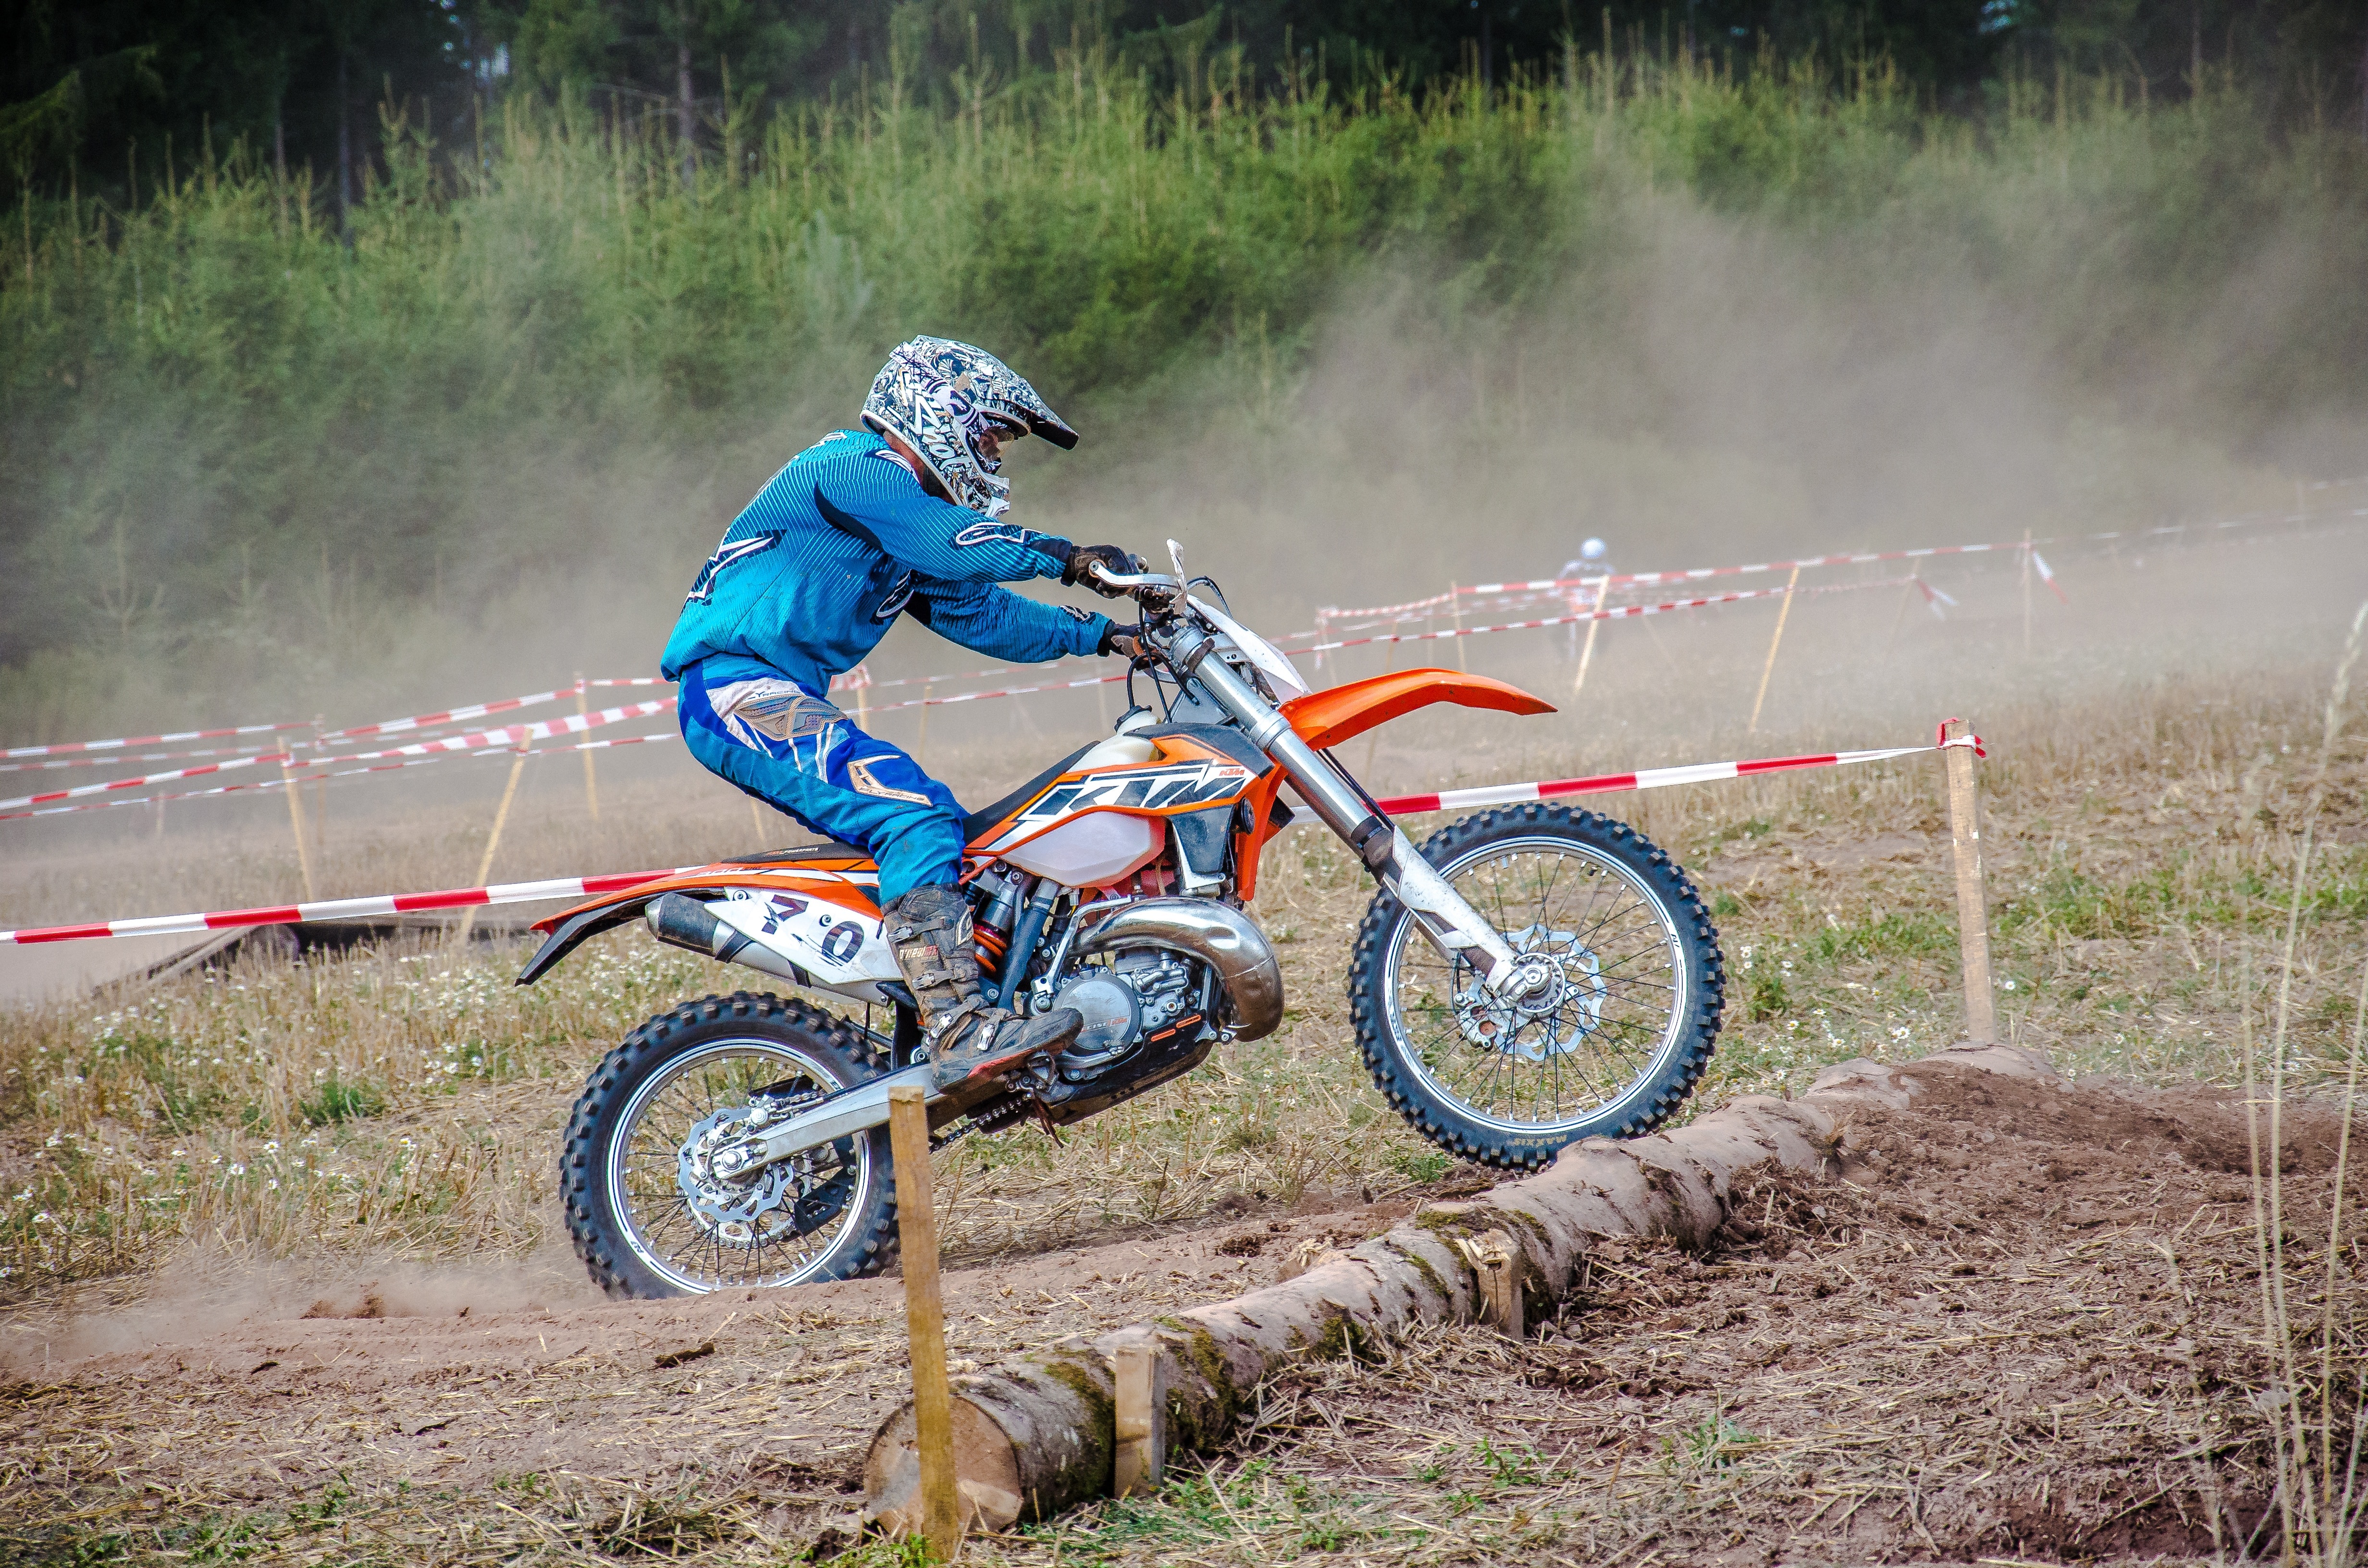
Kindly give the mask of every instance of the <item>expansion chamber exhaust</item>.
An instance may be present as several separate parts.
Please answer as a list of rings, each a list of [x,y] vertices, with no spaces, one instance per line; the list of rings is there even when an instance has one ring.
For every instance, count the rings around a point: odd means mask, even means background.
[[[1262,932],[1245,915],[1226,904],[1205,899],[1145,899],[1110,907],[1099,916],[1090,907],[1079,918],[1087,923],[1077,943],[1080,952],[1090,953],[1148,946],[1176,950],[1205,960],[1217,976],[1226,1001],[1226,1024],[1236,1040],[1258,1040],[1272,1033],[1283,1017],[1283,988],[1278,961]]]

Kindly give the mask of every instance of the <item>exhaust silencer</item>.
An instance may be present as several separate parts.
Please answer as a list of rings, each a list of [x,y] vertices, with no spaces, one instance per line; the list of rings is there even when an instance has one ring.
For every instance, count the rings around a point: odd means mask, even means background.
[[[808,978],[786,958],[717,918],[700,901],[670,892],[650,901],[643,908],[643,918],[653,935],[663,943],[729,963],[739,963],[796,984],[808,983]]]

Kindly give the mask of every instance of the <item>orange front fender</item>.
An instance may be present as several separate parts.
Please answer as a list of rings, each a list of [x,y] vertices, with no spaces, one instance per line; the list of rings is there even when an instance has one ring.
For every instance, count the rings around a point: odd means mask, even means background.
[[[1438,668],[1417,668],[1366,678],[1292,699],[1281,708],[1299,735],[1313,748],[1326,749],[1415,709],[1439,702],[1531,715],[1555,711],[1553,706],[1516,687],[1487,677]]]

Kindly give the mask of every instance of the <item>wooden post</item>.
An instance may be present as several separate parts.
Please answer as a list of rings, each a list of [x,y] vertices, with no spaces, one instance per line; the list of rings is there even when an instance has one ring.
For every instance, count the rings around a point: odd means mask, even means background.
[[[325,866],[325,808],[326,769],[316,769],[313,775],[313,802],[311,819],[308,824],[311,831],[315,858]],[[324,717],[317,714],[312,724],[315,734],[315,756],[325,756],[320,738],[324,730]]]
[[[501,835],[529,754],[527,741],[521,737],[472,886],[482,887],[486,885]],[[457,932],[458,939],[464,944],[471,936],[478,906],[472,905],[466,910]]]
[[[1755,733],[1767,693],[1801,568],[1796,564],[1792,569],[1781,605],[1779,617],[1763,668],[1762,676],[1748,728],[1748,733]]]
[[[1466,639],[1462,635],[1463,624],[1461,606],[1460,586],[1451,580],[1450,599],[1453,613],[1453,623],[1457,635],[1453,640],[1460,671],[1468,671],[1465,645]]]
[[[1494,1322],[1508,1338],[1525,1338],[1524,1308],[1520,1275],[1521,1255],[1508,1233],[1495,1228],[1474,1238],[1461,1238],[1458,1244],[1474,1267],[1480,1290],[1483,1317]]]
[[[1920,595],[1920,574],[1921,559],[1912,562],[1908,581],[1886,641],[1885,653],[1886,658],[1896,646],[1896,640],[1910,607]]]
[[[2021,581],[2023,650],[2027,655],[2031,649],[2032,620],[2033,551],[2031,529],[2026,528],[2022,550]]]
[[[923,1531],[932,1558],[951,1562],[959,1549],[962,1529],[954,1465],[951,1391],[947,1367],[927,1118],[923,1091],[918,1085],[902,1085],[890,1089],[890,1131],[897,1189],[900,1237],[914,1392],[916,1444],[921,1485]]]
[[[1165,1365],[1155,1333],[1131,1337],[1111,1347],[1114,1392],[1113,1496],[1156,1492],[1163,1479],[1165,1457]]]
[[[1385,658],[1384,674],[1394,673],[1399,626],[1403,624],[1403,618],[1392,620],[1389,640],[1384,643]],[[1367,778],[1371,777],[1376,756],[1381,726],[1377,725],[1369,733],[1370,738],[1362,771]]]
[[[1598,630],[1602,623],[1600,619],[1591,619],[1588,624],[1572,694],[1577,697],[1582,689],[1591,661],[1591,655]],[[1608,593],[1610,575],[1606,574],[1598,579],[1592,609],[1598,613],[1604,608],[1603,601]]]
[[[300,793],[302,778],[293,774],[287,755],[283,754],[281,765],[284,788],[289,802],[292,832],[299,858],[306,901],[312,902],[317,899],[312,859],[304,824]]]
[[[582,758],[588,813],[591,820],[598,822],[599,814],[598,801],[594,753],[587,748],[580,753]],[[580,669],[576,674],[576,705],[579,718],[587,716],[587,682]],[[588,737],[588,731],[578,741]]]
[[[1984,854],[1975,753],[1971,745],[1955,745],[1943,751],[1948,785],[1968,1039],[1977,1043],[1993,1043],[1997,1035],[1988,941]],[[1962,721],[1952,719],[1941,727],[1944,742],[1968,733]]]

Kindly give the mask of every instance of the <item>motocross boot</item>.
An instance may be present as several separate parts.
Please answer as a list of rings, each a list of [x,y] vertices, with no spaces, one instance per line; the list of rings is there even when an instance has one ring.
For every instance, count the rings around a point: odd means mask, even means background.
[[[956,885],[941,883],[917,886],[889,903],[883,911],[887,935],[898,966],[917,1004],[932,1079],[938,1089],[959,1101],[982,1098],[998,1077],[1040,1054],[1055,1052],[1076,1040],[1084,1020],[1075,1008],[1060,1008],[1035,1018],[1023,1018],[988,1004],[983,994],[969,901]]]

